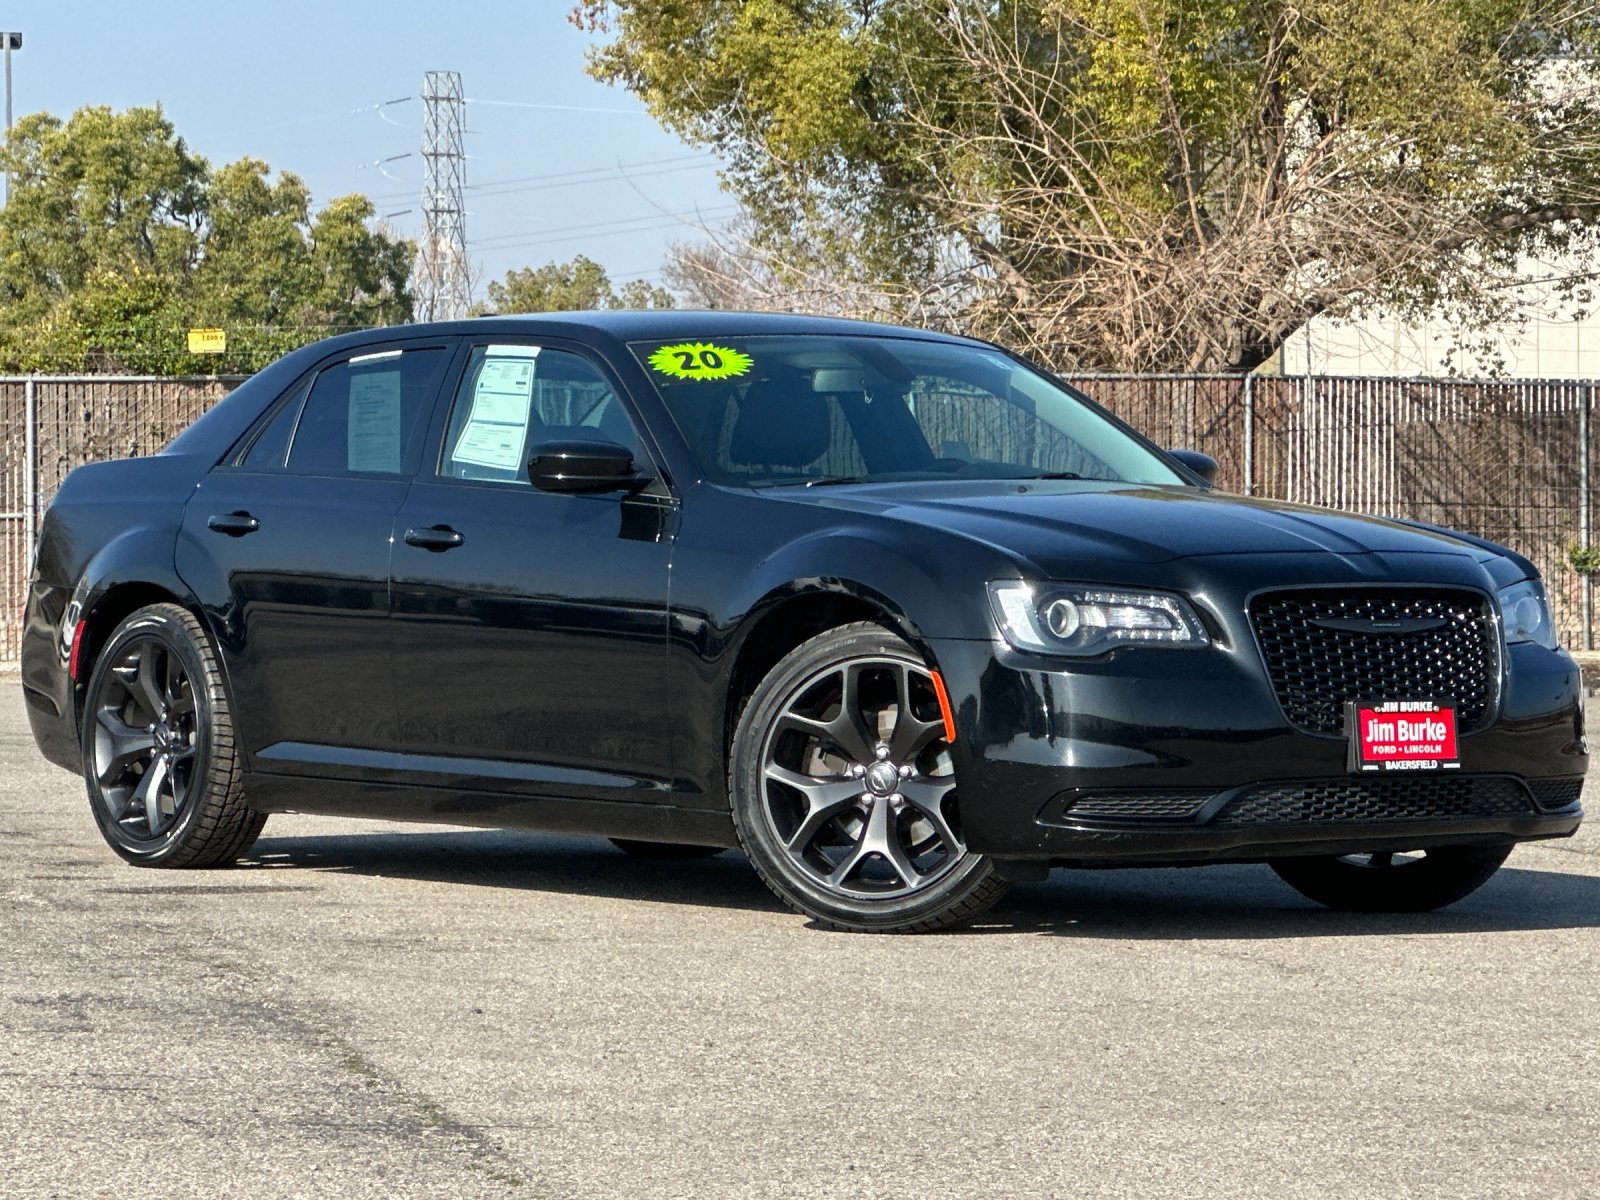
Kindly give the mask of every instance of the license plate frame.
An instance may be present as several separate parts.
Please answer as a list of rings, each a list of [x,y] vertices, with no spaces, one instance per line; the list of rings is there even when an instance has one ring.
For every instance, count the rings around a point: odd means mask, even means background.
[[[1353,773],[1425,772],[1460,768],[1458,709],[1453,702],[1414,698],[1402,699],[1349,701],[1345,706],[1349,769]]]

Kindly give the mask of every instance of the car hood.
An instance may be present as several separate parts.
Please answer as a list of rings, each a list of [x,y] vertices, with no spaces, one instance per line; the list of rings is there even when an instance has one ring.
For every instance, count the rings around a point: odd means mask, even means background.
[[[1489,560],[1493,552],[1448,534],[1395,521],[1187,487],[1119,484],[1096,481],[938,481],[852,485],[823,489],[784,488],[778,493],[786,500],[901,521],[976,540],[1050,570],[1062,562],[1101,561],[1150,564],[1203,556],[1277,554],[1331,554],[1345,557],[1370,554],[1423,553]]]

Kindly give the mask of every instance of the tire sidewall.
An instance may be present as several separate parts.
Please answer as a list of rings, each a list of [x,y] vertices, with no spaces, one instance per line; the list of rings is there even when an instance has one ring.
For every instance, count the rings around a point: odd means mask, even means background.
[[[208,802],[211,784],[212,738],[214,711],[212,701],[213,681],[189,631],[171,615],[155,608],[137,611],[119,626],[96,660],[85,695],[80,744],[83,773],[91,809],[106,842],[128,862],[157,867],[183,851],[191,829]],[[112,817],[102,799],[96,777],[94,736],[100,690],[122,651],[135,639],[153,634],[172,652],[177,653],[188,675],[196,707],[196,753],[191,796],[172,828],[160,840],[145,842],[129,838]]]
[[[767,815],[763,790],[764,753],[771,726],[796,688],[807,680],[851,660],[867,657],[893,658],[927,671],[929,664],[899,637],[879,626],[849,626],[819,635],[789,654],[760,682],[740,717],[730,753],[730,797],[735,826],[746,853],[769,884],[792,906],[819,920],[861,929],[896,929],[936,920],[994,878],[994,867],[987,857],[968,851],[963,861],[927,890],[893,900],[855,900],[824,889],[791,861]]]

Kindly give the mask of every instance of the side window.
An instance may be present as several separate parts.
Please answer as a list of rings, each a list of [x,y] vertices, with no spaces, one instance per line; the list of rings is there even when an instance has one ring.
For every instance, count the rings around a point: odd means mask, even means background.
[[[294,430],[287,462],[289,472],[308,475],[393,474],[401,472],[409,449],[430,406],[440,376],[450,356],[443,349],[431,348],[360,355],[322,370],[315,379]]]
[[[294,430],[305,394],[305,387],[296,387],[293,394],[278,406],[277,410],[257,433],[237,463],[243,469],[249,471],[281,471],[285,464],[290,439]]]
[[[600,371],[586,359],[574,353],[528,345],[488,345],[473,349],[456,395],[439,474],[452,478],[530,485],[525,469],[532,448],[540,442],[573,438],[609,440],[628,448],[639,463],[648,461],[622,401]]]

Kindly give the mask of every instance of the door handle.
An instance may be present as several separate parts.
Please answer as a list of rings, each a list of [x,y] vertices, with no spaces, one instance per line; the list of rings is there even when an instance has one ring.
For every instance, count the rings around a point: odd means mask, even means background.
[[[231,513],[211,515],[207,520],[208,529],[234,537],[240,537],[256,531],[260,528],[260,521],[247,512],[239,511]]]
[[[406,531],[404,539],[407,544],[436,552],[441,552],[462,545],[465,539],[462,534],[444,525],[437,525],[430,528],[413,528]]]

